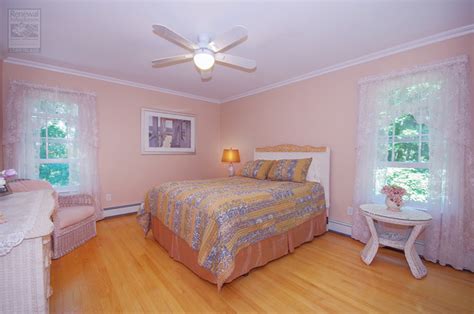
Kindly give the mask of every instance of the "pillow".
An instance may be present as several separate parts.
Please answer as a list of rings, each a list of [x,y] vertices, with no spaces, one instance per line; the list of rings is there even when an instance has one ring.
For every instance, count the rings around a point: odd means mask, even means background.
[[[276,181],[282,181],[305,182],[309,167],[312,161],[312,158],[308,158],[304,159],[290,159],[278,160],[274,162],[268,174],[268,179]]]
[[[241,176],[259,179],[259,180],[263,180],[267,178],[267,175],[273,163],[273,160],[256,160],[254,161],[250,161],[244,164],[244,165],[240,173]]]

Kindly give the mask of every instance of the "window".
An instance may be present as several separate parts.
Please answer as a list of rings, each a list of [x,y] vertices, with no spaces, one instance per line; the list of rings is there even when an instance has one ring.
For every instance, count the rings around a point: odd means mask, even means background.
[[[103,215],[100,203],[99,174],[97,165],[98,149],[98,135],[96,97],[94,93],[78,91],[40,85],[22,81],[11,81],[9,85],[8,100],[5,107],[4,161],[6,167],[16,169],[20,178],[40,179],[49,181],[58,192],[89,194],[95,199],[96,216],[99,220]]]
[[[407,190],[408,198],[411,202],[420,205],[427,202],[429,195],[430,167],[430,160],[429,127],[427,124],[418,122],[413,114],[409,113],[405,113],[397,117],[388,125],[381,128],[378,141],[380,145],[378,169],[376,171],[376,192],[379,193],[384,184],[391,184],[401,186]],[[436,90],[440,88],[440,83],[425,83],[427,82],[393,90],[387,100],[392,108],[398,106],[414,102],[421,104],[430,100]],[[424,106],[419,106],[416,110],[416,115],[426,121],[429,121],[429,113]]]
[[[472,217],[474,186],[466,183],[474,177],[474,163],[471,143],[472,137],[472,105],[470,101],[469,90],[472,86],[469,82],[469,61],[467,56],[459,56],[427,65],[421,65],[394,73],[362,78],[359,82],[359,99],[356,155],[357,167],[354,189],[354,209],[365,203],[383,203],[385,196],[379,193],[381,186],[388,183],[397,184],[406,188],[410,194],[406,205],[424,209],[432,215],[431,227],[426,229],[424,237],[425,244],[424,255],[426,259],[443,264],[449,264],[457,269],[467,268],[473,271],[474,257],[471,245],[474,241],[460,241],[464,239],[473,239]],[[353,212],[352,238],[367,242],[370,233],[364,216],[358,211]]]
[[[410,200],[416,202],[426,202],[428,198],[429,170],[429,128],[424,124],[419,124],[412,114],[406,114],[396,119],[386,128],[385,133],[386,134],[385,141],[385,160],[379,164],[384,167],[377,170],[377,191],[380,191],[383,185],[388,184],[392,184],[400,186],[406,189]]]
[[[76,190],[79,185],[79,165],[77,153],[76,130],[76,124],[78,117],[78,110],[77,105],[46,101],[40,101],[33,106],[32,120],[34,138],[35,153],[37,157],[36,171],[39,179],[47,180],[57,189],[61,191],[67,191]]]

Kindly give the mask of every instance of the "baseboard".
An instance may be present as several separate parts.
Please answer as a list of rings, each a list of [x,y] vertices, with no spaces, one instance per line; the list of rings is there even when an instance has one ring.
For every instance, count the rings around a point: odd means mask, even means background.
[[[104,218],[122,215],[126,214],[135,213],[138,211],[140,204],[131,204],[129,205],[119,206],[115,207],[105,208],[104,211]]]
[[[329,219],[328,228],[328,230],[332,231],[346,235],[351,236],[352,226],[351,224],[334,220]]]

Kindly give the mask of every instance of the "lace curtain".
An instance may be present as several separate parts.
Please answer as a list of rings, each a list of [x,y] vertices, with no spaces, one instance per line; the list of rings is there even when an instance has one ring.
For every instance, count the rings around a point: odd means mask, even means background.
[[[98,155],[98,131],[96,113],[96,95],[89,93],[85,93],[16,81],[10,81],[8,99],[4,114],[3,138],[5,167],[17,169],[19,177],[35,179],[39,178],[40,151],[37,143],[41,126],[39,120],[32,118],[38,110],[38,103],[60,103],[72,105],[78,109],[70,113],[69,127],[73,127],[76,131],[74,138],[74,164],[70,166],[70,176],[78,183],[76,192],[89,194],[93,196],[96,202],[96,219],[103,219],[103,213],[100,203],[100,195],[97,165]]]
[[[383,202],[384,198],[377,194],[376,179],[378,169],[383,168],[382,156],[386,156],[386,146],[381,143],[380,130],[389,125],[397,118],[406,114],[412,114],[417,122],[425,124],[429,129],[429,170],[428,199],[424,207],[433,217],[433,221],[424,233],[424,258],[444,265],[448,264],[457,269],[468,269],[474,272],[474,211],[473,207],[474,179],[472,148],[472,115],[469,102],[469,77],[467,56],[460,56],[432,65],[416,67],[412,69],[384,76],[366,78],[360,81],[360,101],[358,119],[356,180],[354,190],[353,207],[358,208],[362,203]],[[437,84],[438,88],[422,95],[415,95],[396,104],[390,101],[395,92],[414,86],[423,86],[423,84]],[[365,219],[359,211],[355,211],[353,218],[352,237],[363,242],[367,241],[370,235]]]

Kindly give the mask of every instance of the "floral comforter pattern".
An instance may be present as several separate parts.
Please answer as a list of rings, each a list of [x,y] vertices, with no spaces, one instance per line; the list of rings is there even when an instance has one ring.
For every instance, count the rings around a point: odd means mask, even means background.
[[[219,289],[233,271],[235,257],[242,248],[267,238],[286,232],[318,214],[326,209],[323,186],[318,183],[310,182],[301,183],[263,180],[241,177],[226,178],[173,182],[166,183],[153,188],[146,194],[144,205],[139,211],[137,218],[146,233],[150,230],[151,215],[157,218],[168,228],[188,243],[192,249],[198,251],[198,263],[216,275]]]

